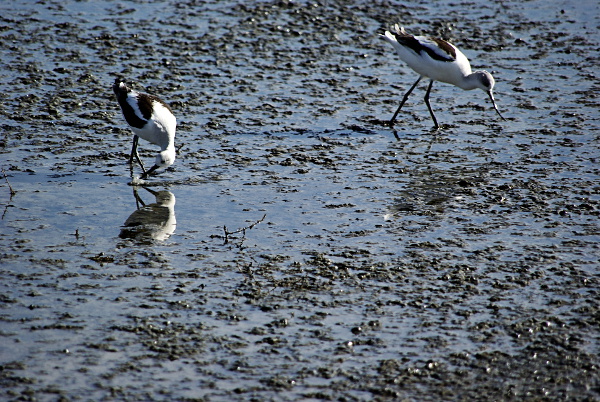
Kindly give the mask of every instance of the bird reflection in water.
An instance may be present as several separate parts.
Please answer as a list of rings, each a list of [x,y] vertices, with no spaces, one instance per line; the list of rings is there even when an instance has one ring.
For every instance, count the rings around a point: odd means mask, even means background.
[[[170,237],[175,230],[176,226],[176,221],[174,208],[175,202],[175,196],[169,191],[154,191],[144,187],[144,189],[154,195],[156,202],[151,204],[146,205],[138,194],[137,188],[134,188],[134,196],[136,200],[137,210],[133,212],[125,222],[118,237],[125,239],[132,239],[140,242],[163,241]]]

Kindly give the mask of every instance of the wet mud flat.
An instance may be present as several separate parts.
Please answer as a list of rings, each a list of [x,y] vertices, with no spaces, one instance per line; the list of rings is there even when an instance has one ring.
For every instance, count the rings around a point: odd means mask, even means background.
[[[29,4],[10,2],[0,4],[0,78],[5,86],[0,98],[1,203],[0,244],[0,393],[3,400],[598,400],[600,213],[598,82],[599,7],[597,3],[498,2],[447,4],[372,2],[56,2]],[[394,130],[381,124],[392,115],[403,92],[416,78],[377,36],[378,30],[399,21],[409,29],[449,38],[464,50],[475,68],[489,69],[497,80],[496,98],[507,122],[498,121],[484,95],[437,84],[430,98],[443,130],[432,133],[421,87],[409,99]],[[126,161],[132,139],[110,90],[116,74],[168,101],[178,118],[178,158],[173,167],[134,188]],[[141,142],[141,159],[151,161],[156,149]],[[143,228],[130,225],[150,218]]]

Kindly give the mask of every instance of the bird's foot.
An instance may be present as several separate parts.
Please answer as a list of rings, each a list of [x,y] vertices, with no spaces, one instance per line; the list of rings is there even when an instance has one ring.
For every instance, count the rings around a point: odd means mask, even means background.
[[[145,179],[160,166],[154,165],[153,167],[146,171],[147,170],[143,169],[143,173],[140,177],[140,179],[144,180]]]

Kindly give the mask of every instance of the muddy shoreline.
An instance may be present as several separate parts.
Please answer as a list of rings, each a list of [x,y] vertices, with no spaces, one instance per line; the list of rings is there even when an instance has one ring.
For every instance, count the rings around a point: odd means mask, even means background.
[[[0,96],[0,149],[5,177],[0,177],[0,398],[6,400],[558,400],[590,401],[599,399],[599,311],[600,209],[598,83],[599,6],[595,3],[495,2],[463,4],[265,1],[241,4],[224,2],[64,2],[48,1],[32,5],[9,2],[0,6],[0,77],[5,87]],[[422,98],[425,88],[418,88],[399,116],[395,131],[385,126],[405,90],[416,78],[377,36],[378,30],[399,21],[408,28],[449,39],[464,49],[474,68],[491,70],[497,81],[496,99],[507,122],[499,121],[484,94],[439,84],[430,96],[443,130],[434,133]],[[138,89],[158,94],[170,104],[178,118],[176,163],[141,186],[134,186],[126,161],[132,140],[110,88],[116,75],[127,77]],[[141,142],[140,157],[150,162],[157,149]],[[124,225],[148,218],[153,224],[138,230]]]

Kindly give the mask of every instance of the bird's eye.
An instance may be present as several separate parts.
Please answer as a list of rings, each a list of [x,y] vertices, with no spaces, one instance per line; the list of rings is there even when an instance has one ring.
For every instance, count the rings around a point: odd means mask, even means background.
[[[483,75],[481,79],[482,84],[486,87],[489,88],[491,85],[491,83],[487,75]]]

